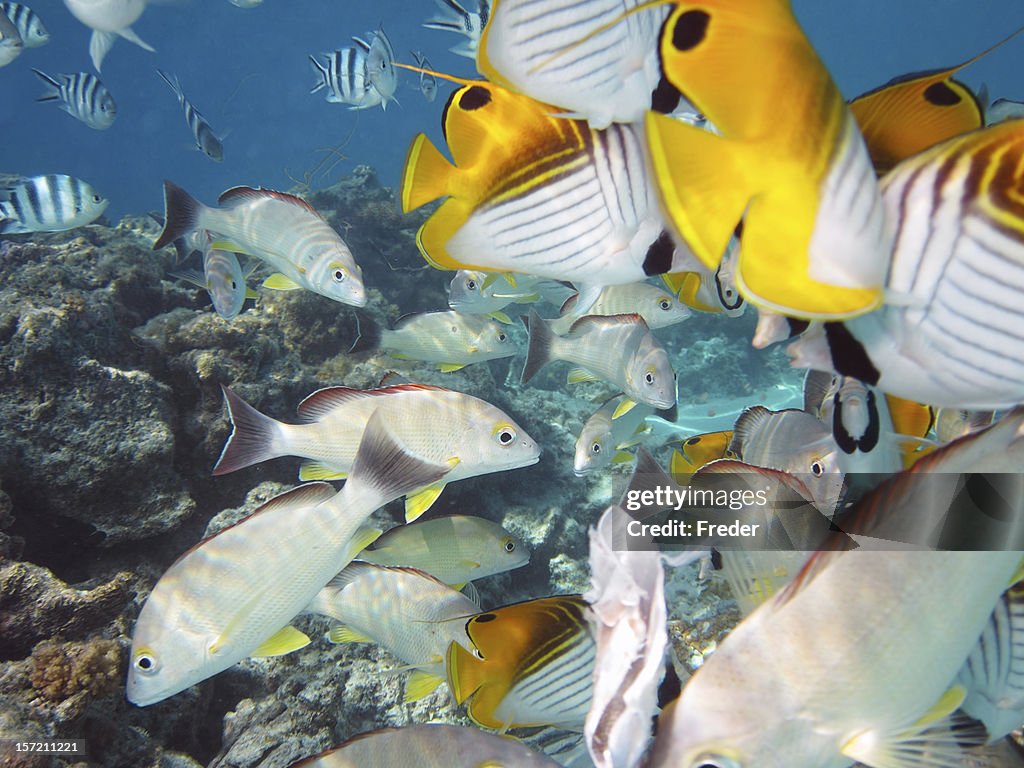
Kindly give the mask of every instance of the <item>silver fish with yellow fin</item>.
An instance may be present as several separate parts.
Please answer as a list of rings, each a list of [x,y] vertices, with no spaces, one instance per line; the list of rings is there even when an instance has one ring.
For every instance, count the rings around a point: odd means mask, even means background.
[[[690,310],[675,297],[660,287],[643,282],[630,284],[607,286],[590,308],[586,310],[586,315],[607,316],[635,313],[641,316],[651,330],[672,326],[692,316]],[[551,324],[551,330],[563,336],[580,316],[575,313],[578,295],[570,298],[563,304],[560,317]]]
[[[396,443],[385,417],[377,412],[369,419],[346,485],[338,492],[328,483],[307,484],[276,497],[247,518],[192,547],[167,570],[150,593],[133,629],[127,685],[127,698],[139,707],[156,703],[214,675],[253,654],[270,655],[285,653],[309,642],[303,634],[288,626],[333,576],[342,570],[380,531],[362,528],[373,512],[391,500],[441,478],[451,468],[449,463],[435,464],[419,458]]]
[[[585,423],[575,443],[573,472],[578,476],[583,476],[611,465],[633,462],[634,455],[625,449],[642,443],[650,429],[644,419],[655,411],[652,407],[638,404],[617,418],[612,417],[627,397],[610,398]],[[663,418],[672,415],[663,413]]]

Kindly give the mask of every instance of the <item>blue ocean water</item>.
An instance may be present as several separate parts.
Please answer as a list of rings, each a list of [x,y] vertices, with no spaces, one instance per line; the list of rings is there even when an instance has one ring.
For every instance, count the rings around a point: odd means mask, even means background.
[[[383,25],[400,60],[411,63],[410,49],[423,51],[436,68],[466,77],[474,74],[472,62],[447,52],[461,37],[423,28],[420,23],[435,12],[433,0],[268,0],[256,9],[241,9],[224,0],[168,0],[150,5],[133,29],[158,52],[150,53],[120,39],[104,61],[102,79],[119,103],[117,122],[106,132],[93,131],[51,105],[33,102],[44,90],[30,68],[52,73],[92,71],[88,53],[89,30],[77,21],[59,0],[30,0],[52,35],[46,46],[28,50],[0,72],[0,171],[23,174],[66,173],[86,180],[111,200],[108,218],[162,208],[161,178],[169,178],[210,204],[223,189],[240,184],[287,189],[321,161],[330,147],[339,147],[343,157],[327,177],[314,178],[315,186],[329,185],[361,163],[375,167],[385,185],[397,183],[410,139],[422,130],[440,143],[439,118],[451,86],[441,84],[436,101],[428,104],[420,94],[416,74],[401,72],[396,104],[355,112],[309,92],[316,78],[307,56],[352,44],[350,38]],[[953,65],[985,49],[1024,22],[1024,4],[1016,0],[863,0],[794,0],[797,13],[847,98],[904,73]],[[974,87],[985,83],[993,96],[1024,100],[1024,40],[1017,40],[968,68],[959,77]],[[215,164],[196,150],[176,98],[155,73],[158,67],[178,76],[186,94],[221,136],[226,133],[224,163]]]

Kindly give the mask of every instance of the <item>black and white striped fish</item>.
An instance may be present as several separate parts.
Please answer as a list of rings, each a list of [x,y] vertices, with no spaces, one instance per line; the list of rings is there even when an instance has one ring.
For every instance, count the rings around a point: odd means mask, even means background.
[[[419,88],[424,97],[429,103],[435,100],[437,92],[437,81],[435,76],[424,72],[420,72],[419,84]],[[417,51],[410,51],[413,57],[417,67],[428,70],[433,68],[425,55]]]
[[[207,121],[185,96],[176,75],[172,80],[170,76],[161,70],[157,69],[158,74],[170,87],[177,97],[184,111],[186,121],[193,135],[197,148],[212,160],[219,162],[223,159],[223,149],[221,139],[215,134]]]
[[[310,94],[327,88],[326,100],[330,103],[340,103],[349,104],[351,109],[365,109],[382,103],[383,99],[380,93],[372,86],[367,78],[366,61],[368,49],[364,42],[355,47],[348,47],[328,53],[321,53],[323,61],[311,55],[308,58],[320,76],[320,81],[311,89]]]
[[[110,203],[85,182],[66,175],[50,174],[26,179],[0,190],[0,234],[14,234],[36,232],[59,232],[86,225],[98,218]]]
[[[39,16],[30,8],[20,3],[14,2],[0,2],[0,14],[6,15],[15,26],[23,41],[25,47],[32,48],[38,47],[48,42],[50,38],[49,33],[43,24]]]
[[[89,73],[63,74],[51,76],[37,69],[32,70],[47,86],[47,92],[36,100],[43,102],[59,102],[58,107],[95,130],[104,130],[110,127],[116,118],[117,108],[116,103],[109,91],[97,77]]]
[[[393,96],[397,86],[397,74],[394,64],[395,57],[392,45],[382,27],[377,30],[369,33],[370,40],[369,44],[358,38],[352,38],[358,44],[366,47],[366,79],[372,89],[380,95],[382,109],[386,111],[386,106],[389,101],[396,101]]]
[[[449,31],[464,35],[467,39],[450,49],[451,52],[475,60],[481,35],[490,15],[490,0],[478,0],[478,9],[474,12],[469,11],[456,0],[436,0],[439,9],[439,13],[422,24],[427,28]]]
[[[22,39],[14,23],[4,15],[0,13],[0,67],[6,66],[19,56],[25,47]]]
[[[834,371],[857,377],[887,393],[936,406],[979,410],[1005,408],[1024,402],[1024,185],[1019,174],[1024,160],[1024,120],[1013,120],[958,137],[900,163],[881,183],[885,212],[896,234],[895,246],[886,285],[886,303],[877,311],[843,322],[815,326],[789,347],[794,366]]]

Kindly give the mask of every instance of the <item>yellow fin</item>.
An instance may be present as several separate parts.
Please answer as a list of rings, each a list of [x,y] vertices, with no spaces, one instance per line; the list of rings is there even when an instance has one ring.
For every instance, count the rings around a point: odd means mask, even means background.
[[[275,633],[252,652],[251,657],[270,657],[284,655],[304,647],[311,642],[309,637],[297,629],[289,625],[282,628]]]
[[[338,644],[343,643],[371,643],[375,642],[373,639],[343,624],[338,624],[330,629],[328,636],[328,640],[332,643]]]
[[[303,287],[281,273],[275,273],[266,278],[263,282],[263,286],[269,289],[284,291],[298,290]]]
[[[225,239],[221,239],[213,242],[209,245],[209,250],[221,250],[244,254],[248,255],[245,249],[230,241]]]
[[[424,698],[434,691],[444,681],[441,677],[429,673],[423,670],[415,669],[410,675],[406,683],[404,701],[407,703],[418,701]]]
[[[614,420],[622,416],[632,410],[637,404],[636,402],[628,398],[624,398],[617,406],[613,412],[612,419]]]
[[[495,283],[501,276],[502,278],[502,273],[498,273],[490,272],[492,273],[487,273],[482,283],[481,290],[485,290]]]
[[[618,451],[612,459],[612,464],[622,464],[631,462],[635,459],[634,455],[626,451]]]
[[[303,481],[324,480],[337,480],[346,479],[348,472],[339,471],[315,460],[307,460],[301,464],[299,472],[299,479]]]
[[[406,522],[411,523],[417,519],[430,508],[442,492],[445,486],[445,483],[438,483],[426,487],[406,496],[405,507]]]
[[[439,269],[480,269],[480,267],[459,262],[447,252],[446,245],[453,235],[467,220],[471,212],[470,206],[454,198],[449,198],[437,209],[417,232],[417,246],[426,261],[432,266]]]
[[[245,293],[245,299],[259,299],[259,294],[255,290],[247,286]]]
[[[570,370],[567,375],[567,383],[572,384],[601,381],[600,377],[580,367],[577,367]]]
[[[441,363],[437,365],[440,372],[453,372],[464,368],[466,364],[462,363]]]
[[[895,433],[919,437],[923,437],[928,434],[935,422],[935,411],[933,407],[887,394],[885,396],[892,420]]]
[[[513,274],[509,273],[503,273],[506,280],[512,288],[516,287],[516,280]]]
[[[505,312],[499,310],[490,313],[489,316],[494,319],[502,323],[511,325],[513,322]]]
[[[457,170],[422,132],[414,138],[407,153],[401,183],[401,203],[403,212],[407,213],[448,194],[449,177]]]
[[[673,450],[670,460],[669,471],[675,481],[681,485],[686,485],[689,481],[691,477],[700,467],[691,462],[678,450]]]

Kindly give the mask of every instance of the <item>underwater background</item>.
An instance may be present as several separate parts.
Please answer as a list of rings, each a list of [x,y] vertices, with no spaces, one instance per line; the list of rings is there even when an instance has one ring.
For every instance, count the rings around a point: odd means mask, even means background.
[[[32,756],[3,765],[194,766],[285,766],[372,728],[433,720],[468,723],[443,687],[422,701],[405,705],[396,663],[374,645],[330,645],[319,639],[301,651],[278,659],[251,659],[162,703],[138,709],[123,698],[128,642],[143,599],[169,564],[204,535],[240,518],[296,482],[297,460],[280,459],[217,478],[210,473],[230,430],[219,387],[228,385],[263,412],[288,421],[303,397],[323,386],[374,387],[386,371],[482,397],[511,414],[543,447],[542,461],[532,467],[465,480],[446,489],[429,514],[476,514],[500,523],[532,547],[528,566],[478,583],[484,607],[588,588],[587,532],[629,473],[624,467],[580,479],[572,471],[573,442],[583,422],[610,391],[599,383],[566,388],[563,366],[550,366],[526,386],[518,384],[527,334],[511,329],[521,354],[442,375],[432,366],[375,354],[347,354],[356,334],[352,309],[306,291],[266,292],[230,323],[212,311],[207,294],[168,275],[177,265],[172,249],[151,250],[161,226],[146,214],[163,210],[161,180],[169,178],[209,204],[225,189],[240,184],[301,192],[345,239],[365,273],[371,315],[389,324],[402,314],[446,308],[449,274],[425,266],[414,239],[428,212],[400,215],[394,191],[411,137],[422,130],[440,145],[439,117],[451,86],[440,82],[437,101],[426,103],[413,73],[399,72],[398,103],[354,112],[308,92],[316,79],[306,56],[339,47],[383,24],[401,61],[410,62],[409,49],[423,51],[437,70],[472,77],[472,63],[446,51],[460,38],[419,26],[435,9],[430,1],[270,0],[248,11],[221,0],[152,4],[133,28],[158,51],[154,55],[120,39],[104,61],[102,79],[118,101],[118,119],[108,131],[91,131],[51,105],[34,103],[42,88],[31,67],[50,73],[89,71],[88,32],[57,0],[33,0],[52,38],[0,70],[0,174],[63,173],[86,180],[112,202],[99,223],[65,233],[0,236],[0,738],[86,738],[89,751],[84,761]],[[850,98],[906,72],[950,65],[983,50],[1022,22],[1020,0],[824,2],[796,0],[795,11],[845,95]],[[773,384],[798,392],[803,372],[791,370],[782,349],[754,350],[749,343],[755,319],[751,311],[739,319],[699,314],[659,333],[679,376],[679,405],[692,414],[715,414],[724,402],[746,397],[754,405]],[[682,663],[693,667],[739,617],[723,586],[680,573],[670,592],[670,630]],[[1017,44],[1003,47],[957,76],[997,96],[1024,99],[1024,50]],[[186,94],[224,139],[224,161],[217,165],[194,149],[179,104],[156,73],[157,66],[179,77]],[[328,622],[305,616],[306,634],[321,639]],[[400,504],[376,513],[388,526],[401,520]]]

